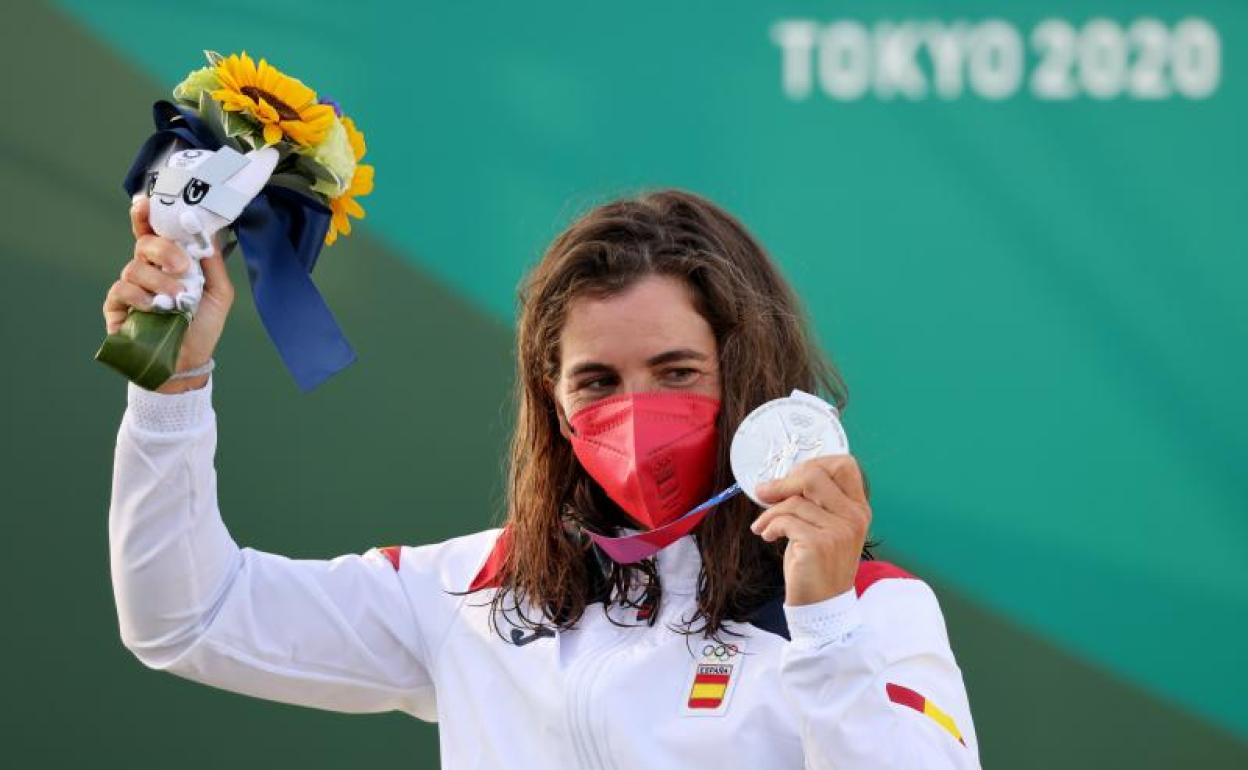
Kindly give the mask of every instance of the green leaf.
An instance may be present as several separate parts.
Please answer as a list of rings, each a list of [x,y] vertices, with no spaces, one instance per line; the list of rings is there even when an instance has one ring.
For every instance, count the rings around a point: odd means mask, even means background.
[[[259,128],[255,122],[245,117],[241,112],[227,111],[222,108],[223,118],[223,128],[227,137],[236,137],[251,133],[257,132]]]
[[[312,191],[321,195],[327,199],[331,199],[338,196],[341,192],[342,188],[338,184],[319,179],[312,187]]]
[[[225,121],[224,112],[219,103],[206,92],[202,92],[200,96],[198,112],[207,127],[212,131],[218,142],[225,143],[227,136],[224,126]]]
[[[309,156],[302,153],[296,153],[295,171],[305,176],[312,182],[313,189],[328,197],[336,196],[346,187],[345,182],[324,165]]]
[[[298,154],[296,162],[297,166],[315,178],[333,182],[338,182],[337,178],[328,168],[306,155]]]

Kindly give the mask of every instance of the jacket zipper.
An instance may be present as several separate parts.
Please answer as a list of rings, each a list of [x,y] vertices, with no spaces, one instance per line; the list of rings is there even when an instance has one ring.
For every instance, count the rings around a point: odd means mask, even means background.
[[[582,767],[607,770],[614,765],[609,756],[604,757],[605,738],[595,738],[591,711],[594,700],[595,683],[609,661],[610,657],[630,641],[625,629],[611,629],[618,633],[614,640],[592,650],[583,650],[580,656],[584,662],[575,664],[568,691],[567,705],[570,730],[574,748]]]

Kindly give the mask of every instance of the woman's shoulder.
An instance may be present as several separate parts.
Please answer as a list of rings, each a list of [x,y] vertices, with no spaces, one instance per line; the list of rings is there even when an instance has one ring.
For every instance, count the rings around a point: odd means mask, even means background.
[[[865,560],[860,562],[855,577],[854,587],[857,594],[860,598],[870,589],[883,581],[910,580],[919,580],[914,574],[890,562],[875,560]]]
[[[886,638],[902,646],[916,644],[948,647],[947,631],[937,596],[930,585],[912,572],[887,561],[869,560],[861,562],[855,580],[855,588],[864,620]]]

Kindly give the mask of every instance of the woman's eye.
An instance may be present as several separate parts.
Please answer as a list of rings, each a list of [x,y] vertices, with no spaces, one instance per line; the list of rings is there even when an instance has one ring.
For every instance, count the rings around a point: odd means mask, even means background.
[[[613,386],[614,384],[613,378],[607,377],[600,377],[581,383],[578,389],[593,392],[601,392]]]
[[[673,384],[680,384],[689,382],[699,373],[697,369],[684,367],[672,369],[665,371],[663,376],[666,381]]]

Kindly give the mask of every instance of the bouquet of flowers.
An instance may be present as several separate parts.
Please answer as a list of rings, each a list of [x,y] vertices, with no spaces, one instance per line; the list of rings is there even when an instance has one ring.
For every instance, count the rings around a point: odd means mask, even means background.
[[[351,232],[351,219],[365,216],[358,199],[373,190],[374,167],[361,162],[366,152],[365,137],[335,101],[321,97],[297,79],[287,76],[263,59],[256,63],[245,53],[227,56],[207,51],[208,66],[191,72],[173,91],[173,101],[157,101],[153,107],[156,131],[142,146],[123,184],[130,195],[143,190],[154,199],[149,223],[157,234],[177,241],[191,258],[192,268],[181,278],[184,289],[176,297],[156,296],[153,311],[133,311],[119,331],[108,336],[95,357],[147,389],[157,388],[173,373],[183,335],[197,307],[204,284],[198,261],[220,248],[224,254],[241,246],[259,315],[288,368],[302,389],[309,390],[352,362],[355,356],[309,277],[322,247]]]

